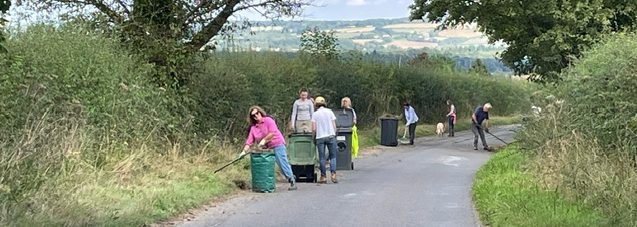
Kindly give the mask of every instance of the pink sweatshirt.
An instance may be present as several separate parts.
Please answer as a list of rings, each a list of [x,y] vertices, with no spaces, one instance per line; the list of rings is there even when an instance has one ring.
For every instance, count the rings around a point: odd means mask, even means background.
[[[279,130],[274,120],[269,116],[264,117],[262,122],[255,125],[251,126],[249,134],[246,140],[245,145],[251,145],[260,141],[270,133],[274,134],[273,139],[266,144],[267,149],[271,149],[280,145],[286,145],[284,138],[282,134]]]

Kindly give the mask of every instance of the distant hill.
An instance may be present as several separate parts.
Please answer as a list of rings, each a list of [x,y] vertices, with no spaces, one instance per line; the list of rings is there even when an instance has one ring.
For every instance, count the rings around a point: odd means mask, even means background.
[[[497,52],[503,51],[505,47],[502,43],[489,44],[487,38],[479,32],[474,24],[448,30],[437,30],[437,24],[422,22],[409,22],[407,18],[398,19],[375,19],[356,21],[263,21],[253,22],[248,29],[236,32],[222,39],[217,40],[217,48],[240,50],[296,52],[299,48],[301,34],[306,28],[317,27],[322,30],[332,30],[339,39],[339,48],[344,51],[351,50],[357,50],[367,53],[374,52],[382,54],[405,54],[409,56],[414,56],[422,52],[442,54],[455,59],[459,68],[468,68],[473,59],[478,58],[484,59],[491,72],[506,72],[510,71],[494,58]]]

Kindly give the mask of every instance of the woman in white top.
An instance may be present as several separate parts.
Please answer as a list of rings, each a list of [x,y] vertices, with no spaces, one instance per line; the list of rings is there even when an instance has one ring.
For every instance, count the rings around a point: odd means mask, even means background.
[[[356,114],[353,108],[352,107],[352,103],[350,98],[348,97],[343,97],[341,101],[341,107],[344,109],[348,109],[352,110],[353,118],[353,125],[357,125],[356,124],[357,119]]]
[[[314,105],[312,100],[308,99],[309,92],[306,88],[302,88],[299,92],[299,98],[294,102],[292,112],[290,124],[290,128],[293,132],[298,133],[312,133],[312,124],[311,119],[314,112]]]

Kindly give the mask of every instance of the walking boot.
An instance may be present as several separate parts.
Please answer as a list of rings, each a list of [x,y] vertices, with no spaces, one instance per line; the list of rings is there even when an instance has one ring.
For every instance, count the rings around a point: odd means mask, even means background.
[[[289,179],[290,187],[287,189],[291,191],[293,190],[297,190],[296,182],[295,181],[294,177],[290,178]]]
[[[326,176],[322,175],[322,177],[321,175],[318,182],[319,184],[323,184],[327,183],[327,181]]]

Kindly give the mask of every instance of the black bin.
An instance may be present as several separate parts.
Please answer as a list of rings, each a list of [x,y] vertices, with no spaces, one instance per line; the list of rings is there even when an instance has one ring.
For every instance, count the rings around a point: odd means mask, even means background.
[[[381,123],[380,144],[386,146],[397,146],[398,144],[398,118],[392,117],[381,117],[380,119]]]

